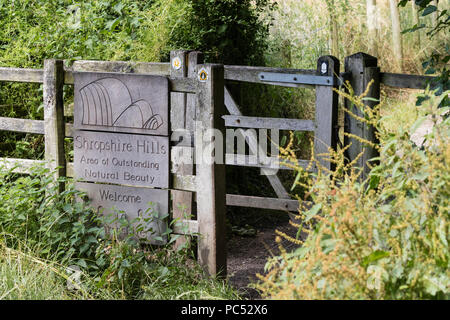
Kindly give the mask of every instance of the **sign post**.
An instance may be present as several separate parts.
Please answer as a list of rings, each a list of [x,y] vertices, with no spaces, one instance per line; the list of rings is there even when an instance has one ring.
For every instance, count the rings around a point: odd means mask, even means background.
[[[170,167],[169,128],[169,92],[168,79],[162,76],[109,73],[76,72],[74,76],[74,177],[82,181],[76,183],[77,188],[86,192],[92,206],[98,210],[100,214],[120,218],[124,218],[130,222],[147,221],[146,225],[131,225],[135,230],[134,235],[156,245],[168,240],[160,236],[165,233],[165,224],[163,220],[169,214],[169,171]],[[117,225],[113,223],[105,226],[107,230]]]

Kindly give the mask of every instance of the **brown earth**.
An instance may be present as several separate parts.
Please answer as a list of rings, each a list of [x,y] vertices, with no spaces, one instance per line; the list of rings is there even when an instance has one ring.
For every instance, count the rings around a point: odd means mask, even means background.
[[[228,242],[227,263],[229,283],[237,290],[242,293],[242,297],[246,299],[261,299],[260,293],[255,289],[249,287],[248,285],[257,281],[256,273],[264,274],[264,267],[269,257],[279,255],[278,245],[275,241],[276,233],[276,229],[289,235],[295,238],[296,232],[294,227],[289,224],[288,218],[283,221],[274,222],[269,220],[261,225],[258,226],[256,235],[252,236],[241,236],[233,233],[229,237]],[[289,241],[283,240],[282,243],[283,247],[289,251],[298,247]]]

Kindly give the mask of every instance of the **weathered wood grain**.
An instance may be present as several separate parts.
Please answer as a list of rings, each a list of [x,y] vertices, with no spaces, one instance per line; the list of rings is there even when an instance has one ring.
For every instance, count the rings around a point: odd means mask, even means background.
[[[350,83],[355,95],[360,95],[365,92],[370,81],[373,80],[373,82],[366,97],[372,98],[376,100],[380,100],[380,78],[379,67],[377,67],[377,59],[369,55],[362,53],[358,53],[347,57],[346,56],[345,65],[346,72],[351,72],[351,78]],[[345,136],[344,143],[347,145],[351,144],[347,151],[347,158],[351,161],[359,157],[355,165],[356,168],[364,169],[360,179],[365,179],[370,169],[367,165],[368,160],[379,155],[376,149],[358,139],[347,136]],[[345,132],[360,137],[373,143],[377,143],[374,127],[357,120],[352,116],[346,113],[345,116]],[[345,100],[346,108],[359,117],[364,117],[363,112],[357,107],[353,105],[350,101]],[[372,108],[379,102],[375,101],[365,100],[364,104]],[[358,157],[361,152],[363,152],[362,156]]]
[[[316,99],[315,122],[314,152],[319,163],[328,170],[334,170],[335,164],[327,160],[329,152],[328,147],[336,150],[338,137],[338,94],[332,90],[337,87],[337,82],[335,78],[335,87],[316,85]],[[339,60],[332,56],[323,56],[318,59],[317,66],[317,74],[336,77],[339,73]]]
[[[420,89],[425,89],[426,87],[435,77],[418,75],[404,74],[390,73],[380,72],[380,82],[388,86],[401,88]]]
[[[263,83],[267,84],[269,83],[260,80],[258,76],[260,72],[276,72],[276,73],[301,74],[315,75],[317,70],[293,69],[288,69],[265,67],[241,66],[225,65],[225,79],[228,80],[247,82],[258,83]],[[272,83],[270,84],[292,87],[303,87],[304,85],[293,84],[279,83]]]
[[[44,108],[44,122],[45,144],[45,158],[50,169],[55,172],[55,180],[66,175],[66,168],[64,144],[65,132],[63,97],[64,73],[63,60],[44,60],[43,94]],[[59,191],[64,190],[64,184],[59,182]]]
[[[30,174],[33,167],[41,166],[46,164],[46,162],[42,160],[19,159],[13,158],[0,158],[0,165],[3,165],[6,169],[10,170],[13,169],[13,172],[26,174]]]
[[[205,70],[208,78],[203,82],[199,82],[197,95],[196,118],[197,122],[196,129],[196,145],[195,153],[197,158],[196,165],[197,187],[197,219],[199,224],[198,255],[199,262],[203,265],[209,274],[214,275],[226,276],[227,267],[226,258],[226,226],[225,222],[226,206],[225,170],[224,159],[215,159],[214,154],[206,151],[208,147],[218,142],[212,135],[208,134],[210,129],[219,130],[224,137],[224,120],[220,117],[224,114],[224,72],[223,65],[213,64],[197,65],[198,70]],[[216,147],[223,148],[222,144]]]
[[[256,208],[277,210],[290,211],[297,211],[299,208],[299,200],[286,199],[272,198],[265,197],[245,196],[241,195],[227,194],[226,198],[226,202],[228,206],[232,206],[249,207]]]
[[[170,90],[171,91],[177,93],[195,93],[197,89],[196,88],[196,82],[189,78],[169,78]]]
[[[0,130],[18,132],[38,134],[44,134],[44,120],[36,120],[24,119],[4,117],[0,117]]]
[[[186,235],[190,235],[197,234],[199,229],[198,225],[198,221],[194,220],[181,219],[176,222],[173,226],[173,233],[175,234]]]
[[[172,174],[172,189],[194,192],[198,191],[197,190],[197,185],[196,180],[197,180],[196,176],[192,175],[184,175]],[[73,163],[69,162],[68,164],[67,162],[67,177],[74,177]]]
[[[305,169],[309,166],[310,161],[306,160],[298,160],[296,164],[289,161],[281,160],[274,157],[270,159],[269,163],[258,162],[256,158],[252,156],[245,155],[239,154],[225,154],[225,161],[226,165],[241,166],[252,167],[256,167],[268,169],[293,170],[295,170],[292,167],[284,165],[285,163],[289,165],[296,166],[294,165],[301,167]],[[309,171],[310,172],[315,172],[315,168],[313,165]]]
[[[254,117],[242,116],[228,115],[223,116],[225,122],[225,126],[230,127],[253,128],[258,128],[277,129],[281,130],[304,131],[314,131],[315,127],[314,122],[311,120],[296,119],[274,118]]]
[[[289,198],[289,195],[282,184],[278,176],[272,174],[266,175],[269,182],[279,198]],[[224,91],[224,102],[226,107],[228,111],[231,115],[242,116],[242,114],[237,104],[234,100],[227,88],[225,86]],[[250,149],[253,154],[258,154],[259,149],[254,147],[258,145],[256,135],[249,131],[249,135],[250,140],[248,144]],[[260,153],[265,151],[261,151]]]
[[[174,92],[174,84],[176,80],[186,80],[188,71],[188,51],[184,50],[177,50],[170,53],[170,75],[172,78],[171,87],[171,107],[170,111],[171,123],[171,130],[174,131],[180,130],[181,131],[185,130],[186,116],[187,93]],[[192,212],[192,193],[178,190],[171,190],[172,202],[172,215],[174,219],[182,219],[191,216]],[[172,164],[172,172],[178,174],[192,174],[192,166],[184,165],[192,155],[192,148],[175,147],[171,150]],[[182,246],[186,243],[187,239],[181,238],[175,242],[175,248]],[[175,60],[177,65],[175,67]]]
[[[80,71],[103,72],[114,72],[137,73],[141,73],[166,76],[169,75],[170,63],[148,62],[141,62],[119,61],[107,61],[85,60],[78,60],[74,62],[72,67],[74,71]]]
[[[35,83],[43,83],[44,73],[45,72],[41,69],[17,68],[0,67],[0,81],[20,82]]]

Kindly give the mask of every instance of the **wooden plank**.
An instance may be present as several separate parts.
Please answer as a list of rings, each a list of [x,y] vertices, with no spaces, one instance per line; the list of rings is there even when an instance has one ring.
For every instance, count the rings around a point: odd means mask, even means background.
[[[226,208],[225,196],[226,192],[224,159],[214,158],[214,154],[205,150],[219,141],[212,135],[208,134],[211,129],[219,130],[225,137],[224,121],[221,117],[224,113],[224,72],[223,65],[213,64],[198,65],[198,70],[204,70],[207,76],[205,80],[199,83],[197,96],[198,100],[196,111],[196,144],[195,148],[197,185],[202,188],[197,193],[197,219],[199,224],[198,257],[200,263],[210,275],[219,275],[225,277],[227,269],[226,252],[226,226],[225,222]],[[219,149],[224,145],[217,145]]]
[[[173,227],[173,234],[190,235],[197,234],[199,229],[198,225],[198,221],[194,220],[181,219],[176,222],[172,227]]]
[[[43,83],[43,69],[16,68],[0,67],[0,81],[20,82],[35,83]]]
[[[64,67],[64,84],[68,85],[72,85],[74,84],[74,80],[72,68],[70,68]]]
[[[195,93],[196,91],[196,81],[192,81],[191,79],[185,78],[177,78],[173,77],[175,78],[169,78],[169,81],[170,91],[176,92],[187,93]],[[64,83],[66,84],[73,85],[73,73],[70,69],[66,69],[64,77]],[[107,71],[103,71],[99,70],[96,72],[109,72]],[[87,70],[81,70],[84,71],[89,71]]]
[[[170,91],[177,93],[195,93],[197,89],[196,86],[197,82],[192,79],[188,78],[169,78],[170,87]]]
[[[192,175],[182,175],[172,174],[172,188],[174,189],[195,192],[197,191],[196,176]],[[67,164],[67,176],[73,178],[74,176],[73,163],[71,162]]]
[[[425,89],[428,83],[429,83],[436,78],[432,76],[414,75],[408,74],[386,73],[380,73],[380,82],[388,86],[401,88],[420,89]]]
[[[45,144],[45,158],[49,167],[54,173],[55,182],[58,178],[66,175],[66,169],[64,143],[65,134],[64,115],[63,96],[64,74],[63,60],[44,60],[43,98],[44,102],[44,122]],[[63,191],[64,183],[59,183],[59,191]]]
[[[271,158],[269,163],[267,164],[258,161],[252,156],[245,155],[239,154],[225,154],[225,161],[226,165],[238,166],[255,167],[263,168],[268,169],[295,170],[292,168],[282,164],[286,163],[290,165],[295,165],[301,167],[305,169],[309,166],[310,161],[306,160],[298,160],[296,164],[289,161],[287,162],[274,157]],[[312,172],[316,171],[314,165],[308,172]]]
[[[338,121],[338,94],[332,90],[338,87],[337,81],[335,80],[335,87],[325,86],[316,86],[316,99],[315,122],[316,127],[314,141],[314,151],[319,164],[329,170],[334,170],[335,164],[325,160],[330,157],[324,154],[329,154],[328,147],[336,150],[338,137]],[[323,56],[318,59],[317,66],[317,72],[322,75],[333,76],[339,75],[339,60],[332,56]]]
[[[107,61],[85,60],[78,60],[74,62],[72,67],[74,71],[80,71],[103,72],[121,72],[130,73],[149,74],[166,76],[169,75],[170,63],[148,62],[140,62],[118,61]]]
[[[184,129],[186,101],[186,94],[177,92],[170,92],[170,113],[171,129],[174,131],[178,129]],[[172,65],[176,62],[177,66],[176,68],[172,66],[170,70],[170,75],[174,83],[178,79],[185,79],[187,75],[187,51],[183,50],[177,50],[175,51],[171,51],[170,56],[171,61]],[[173,83],[170,85],[173,86]],[[173,91],[173,88],[170,89]]]
[[[185,121],[185,129],[193,132],[195,129],[195,114],[197,99],[195,94],[187,94],[186,112]],[[193,51],[188,53],[188,78],[195,82],[195,85],[197,82],[196,65],[204,63],[204,56],[202,52],[197,51]]]
[[[281,130],[304,131],[315,131],[315,126],[313,120],[294,119],[276,118],[254,117],[244,116],[226,115],[222,117],[224,118],[226,127],[256,128],[278,129]]]
[[[197,177],[193,175],[181,175],[173,174],[172,176],[173,180],[172,187],[173,189],[185,191],[196,192],[198,191],[197,182]]]
[[[224,100],[225,106],[228,111],[230,114],[231,115],[237,115],[242,116],[242,114],[237,104],[234,100],[231,94],[226,86],[224,88]]]
[[[17,173],[30,174],[33,167],[42,166],[46,164],[46,162],[42,160],[19,159],[15,158],[0,158],[0,165],[4,166],[7,170],[9,170],[13,169],[13,172]]]
[[[285,86],[292,87],[304,87],[305,85],[296,84],[276,83],[270,83],[260,80],[258,76],[260,72],[271,72],[291,74],[295,74],[316,75],[316,70],[294,69],[273,68],[269,67],[259,67],[245,66],[241,66],[225,65],[225,79],[227,80],[247,82],[269,84]]]
[[[280,180],[277,175],[271,174],[266,174],[262,172],[268,178],[269,182],[279,198],[291,198],[287,192],[282,184]],[[243,116],[238,106],[234,100],[226,87],[224,89],[224,99],[225,105],[229,113],[232,115]],[[260,151],[253,146],[257,145],[257,137],[251,132],[249,132],[251,140],[249,144],[250,149],[253,154],[259,154],[265,151],[257,152]]]
[[[299,201],[297,200],[287,199],[271,198],[251,196],[236,195],[232,194],[226,194],[226,202],[227,206],[233,206],[246,207],[266,209],[288,211],[298,211],[299,207]]]
[[[37,120],[23,119],[4,117],[0,117],[0,130],[29,133],[38,134],[44,134],[44,120]]]
[[[66,123],[65,126],[65,136],[68,137],[73,137],[73,124],[71,123]]]

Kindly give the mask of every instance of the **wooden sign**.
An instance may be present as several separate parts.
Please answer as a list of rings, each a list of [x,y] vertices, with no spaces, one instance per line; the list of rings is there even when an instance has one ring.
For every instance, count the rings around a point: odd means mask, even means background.
[[[128,134],[84,131],[76,130],[74,133],[74,171],[76,177],[85,181],[152,187],[169,188],[169,137],[151,136]]]
[[[169,129],[169,88],[168,78],[161,76],[134,74],[108,73],[74,72],[74,129],[132,133],[155,135],[168,135]]]
[[[151,243],[156,244],[161,244],[167,241],[166,236],[161,239],[154,238],[165,233],[167,226],[167,222],[166,217],[169,211],[169,191],[165,190],[133,187],[118,186],[102,184],[87,183],[77,182],[75,186],[78,190],[86,192],[91,206],[100,214],[107,217],[111,222],[105,226],[108,234],[111,234],[112,229],[119,227],[119,219],[126,219],[130,224],[129,229],[121,230],[120,236],[132,233],[139,239],[145,239]]]
[[[159,76],[128,74],[79,72],[74,74],[74,132],[73,136],[74,152],[74,178],[84,181],[76,184],[77,189],[85,191],[89,197],[90,203],[101,214],[116,221],[105,225],[108,232],[120,224],[119,219],[125,219],[131,222],[138,218],[144,230],[143,235],[135,223],[130,226],[137,237],[146,239],[155,244],[164,243],[165,222],[162,217],[167,217],[169,210],[169,191],[154,188],[169,188],[169,165],[170,161],[169,136],[169,95],[168,78]],[[97,182],[109,184],[90,183],[86,182]]]

